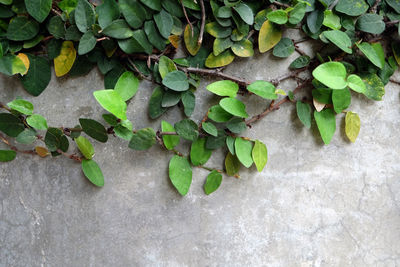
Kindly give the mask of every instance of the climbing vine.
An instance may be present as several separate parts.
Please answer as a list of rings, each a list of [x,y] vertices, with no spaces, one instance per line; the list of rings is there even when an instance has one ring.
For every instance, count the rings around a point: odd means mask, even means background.
[[[89,1],[85,0],[0,0],[0,73],[18,77],[26,91],[34,96],[39,96],[46,88],[51,78],[52,64],[57,77],[85,75],[96,66],[104,76],[104,88],[94,92],[93,96],[104,110],[103,121],[97,121],[90,118],[77,118],[77,124],[70,127],[48,126],[46,118],[34,112],[33,104],[21,98],[0,105],[0,140],[10,148],[0,151],[0,162],[12,161],[18,152],[43,157],[64,156],[80,163],[85,176],[96,186],[104,186],[104,178],[100,168],[93,158],[94,154],[93,142],[106,143],[110,137],[121,138],[131,150],[146,150],[157,144],[172,154],[169,164],[169,178],[178,192],[184,196],[188,193],[192,179],[192,167],[199,167],[209,171],[204,184],[204,192],[208,195],[219,188],[224,175],[238,177],[241,167],[250,168],[253,164],[259,172],[266,166],[268,158],[267,146],[260,141],[243,136],[246,130],[285,103],[293,103],[299,119],[306,128],[310,128],[314,119],[324,144],[329,144],[336,130],[336,116],[343,114],[346,135],[351,142],[355,142],[360,129],[360,117],[350,109],[352,95],[361,94],[370,99],[380,101],[385,93],[384,86],[389,82],[399,83],[391,78],[400,63],[399,21],[400,17],[400,2],[396,0],[281,0],[118,0]],[[252,57],[256,53],[271,52],[275,58],[285,58],[296,52],[298,56],[288,67],[288,73],[270,80],[247,81],[224,73],[223,68],[233,62],[236,57]],[[154,85],[147,112],[151,119],[158,119],[170,108],[179,106],[185,118],[173,124],[161,119],[159,129],[148,128],[136,129],[127,116],[127,106],[138,90],[142,79],[151,81]],[[210,76],[217,80],[206,87],[220,102],[204,111],[204,118],[199,122],[190,119],[196,103],[196,91],[203,76]],[[248,114],[242,99],[252,94],[265,100],[267,106],[261,114]],[[226,152],[225,160],[220,169],[209,168],[206,163],[217,148]],[[303,42],[315,43],[317,47],[309,56],[298,46]],[[294,80],[298,86],[286,91],[279,89],[279,83],[289,79]],[[287,29],[299,30],[301,38],[294,40],[283,36]],[[183,139],[188,146],[187,152],[178,151],[176,147]],[[32,144],[32,150],[21,150],[17,144]],[[80,153],[70,153],[70,144],[74,144]],[[176,57],[177,48],[186,54],[182,57]],[[297,97],[299,90],[307,97]]]

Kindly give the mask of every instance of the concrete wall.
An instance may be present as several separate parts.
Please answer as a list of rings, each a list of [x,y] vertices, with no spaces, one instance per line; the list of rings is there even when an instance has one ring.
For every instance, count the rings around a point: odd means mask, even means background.
[[[342,115],[337,116],[338,129],[331,144],[323,147],[315,125],[309,130],[303,128],[297,119],[293,105],[287,104],[254,126],[246,135],[262,140],[269,148],[269,161],[264,171],[259,174],[253,166],[250,170],[241,169],[241,180],[225,176],[219,190],[210,196],[204,194],[202,188],[207,172],[194,168],[192,188],[186,197],[179,196],[170,183],[167,174],[167,165],[171,155],[156,147],[144,152],[136,152],[127,148],[127,143],[112,137],[106,145],[95,142],[96,160],[102,167],[106,180],[105,188],[99,189],[86,182],[77,163],[62,157],[41,159],[37,157],[18,155],[16,161],[0,165],[0,266],[400,266],[400,190],[399,87],[389,84],[383,102],[374,102],[355,94],[350,110],[359,113],[363,124],[356,144],[345,141]],[[87,76],[75,79],[53,78],[47,90],[38,98],[30,97],[14,79],[0,77],[0,100],[6,102],[21,96],[33,102],[38,113],[44,115],[51,126],[74,126],[80,117],[101,119],[102,110],[91,95],[93,91],[103,88],[102,76],[95,69]],[[228,72],[249,80],[274,78],[284,73],[296,54],[285,60],[275,60],[268,53],[251,60],[239,60],[227,69]],[[159,121],[149,121],[144,111],[153,87],[149,82],[143,82],[138,93],[128,107],[128,115],[137,129],[149,125],[159,128]],[[196,95],[198,102],[193,119],[199,120],[207,108],[218,101],[204,87],[211,80],[204,80]],[[247,101],[250,113],[260,112],[268,103],[251,96]],[[174,108],[162,118],[174,123],[180,119],[181,112]],[[222,167],[222,153],[216,153],[209,162],[216,167]],[[279,88],[292,89],[294,85],[288,81]]]

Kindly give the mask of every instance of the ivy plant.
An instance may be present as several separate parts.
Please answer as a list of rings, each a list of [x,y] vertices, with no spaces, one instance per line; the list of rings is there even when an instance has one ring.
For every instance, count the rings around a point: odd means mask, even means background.
[[[106,0],[100,1],[76,0],[8,0],[0,2],[0,72],[5,75],[18,77],[28,94],[39,97],[49,84],[53,68],[57,77],[85,75],[96,67],[104,76],[104,88],[96,88],[93,96],[104,111],[101,122],[88,118],[76,118],[76,124],[66,128],[48,124],[46,118],[35,112],[33,103],[19,98],[7,103],[0,103],[0,139],[9,149],[0,151],[0,162],[14,161],[18,153],[48,157],[64,156],[80,163],[84,176],[96,186],[101,187],[106,183],[101,170],[95,159],[94,142],[106,143],[110,138],[120,138],[131,150],[147,150],[156,145],[171,153],[169,164],[169,178],[179,194],[186,195],[190,190],[193,168],[201,168],[209,171],[204,183],[204,193],[210,194],[216,191],[227,176],[239,177],[240,168],[253,168],[261,173],[268,163],[268,148],[262,141],[245,137],[246,130],[285,103],[292,103],[300,122],[309,130],[315,124],[323,141],[327,146],[334,137],[338,118],[344,120],[347,139],[355,143],[361,127],[360,118],[351,105],[352,96],[359,94],[374,101],[381,101],[385,92],[384,87],[388,82],[400,83],[391,78],[400,63],[400,47],[399,36],[400,4],[393,0],[282,0],[278,1],[266,0]],[[269,53],[278,61],[297,53],[297,57],[289,64],[287,73],[271,80],[249,81],[223,73],[223,68],[239,58],[253,57],[257,53]],[[127,115],[127,106],[138,90],[142,80],[151,81],[154,85],[146,113],[151,119],[160,121],[159,128],[148,127],[137,129]],[[208,107],[201,122],[191,118],[196,104],[197,90],[201,90],[200,81],[203,76],[211,76],[216,80],[205,87],[215,97],[218,104]],[[250,94],[266,102],[266,109],[259,114],[250,114],[247,108]],[[161,119],[167,110],[177,106],[182,109],[183,119],[174,124]],[[215,150],[222,150],[226,156],[220,168],[209,168],[207,164]],[[289,78],[297,82],[297,87],[283,91],[279,84]],[[287,29],[299,31],[302,38],[294,40],[287,37]],[[301,47],[302,43],[312,44],[313,53],[305,53]],[[30,150],[21,150],[17,144],[32,145]],[[176,149],[180,143],[187,147],[186,153]],[[71,153],[72,146],[77,147],[80,153]],[[184,56],[175,57],[178,48]],[[302,90],[305,97],[296,96]]]

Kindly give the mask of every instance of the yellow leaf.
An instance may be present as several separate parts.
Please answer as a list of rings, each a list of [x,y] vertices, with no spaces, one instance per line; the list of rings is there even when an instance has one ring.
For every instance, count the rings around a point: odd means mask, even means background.
[[[269,50],[275,46],[281,39],[282,35],[282,31],[277,27],[271,23],[267,20],[263,24],[260,30],[259,35],[259,41],[258,39],[259,45],[259,49],[261,53],[267,52]]]
[[[49,155],[50,154],[48,150],[46,148],[38,146],[36,146],[35,149],[36,153],[41,157],[45,157]]]
[[[181,40],[180,41],[180,36],[178,35],[170,35],[169,38],[168,38],[172,45],[176,48],[178,48],[180,44]]]
[[[246,39],[244,39],[238,42],[235,42],[231,48],[234,54],[240,57],[250,57],[254,55],[253,44],[252,42]]]
[[[230,50],[226,50],[226,51],[216,56],[212,53],[208,56],[205,62],[206,67],[211,68],[215,68],[225,66],[229,64],[233,61],[235,57],[231,51]]]
[[[198,42],[199,32],[200,31],[196,28],[198,27],[193,27],[193,36],[192,34],[192,30],[189,24],[185,27],[184,36],[184,41],[187,49],[189,53],[193,56],[195,56],[199,50],[201,46]]]
[[[350,141],[354,143],[359,133],[360,129],[360,119],[357,113],[349,112],[347,112],[345,118],[345,132]]]
[[[76,51],[72,42],[70,41],[64,41],[61,48],[60,54],[54,60],[54,64],[55,72],[57,77],[60,77],[68,73],[72,67],[76,58]]]
[[[23,73],[21,73],[21,75],[25,75],[28,71],[29,69],[30,63],[29,59],[27,55],[23,53],[19,53],[17,56],[23,63],[26,69],[27,70]]]

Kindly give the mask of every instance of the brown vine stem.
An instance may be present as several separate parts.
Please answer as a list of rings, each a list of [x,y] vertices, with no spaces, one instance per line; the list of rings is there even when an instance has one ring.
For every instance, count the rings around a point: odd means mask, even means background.
[[[199,45],[203,44],[202,43],[204,31],[206,16],[205,12],[205,8],[203,0],[199,0],[199,1],[201,8],[202,17],[200,31],[197,44]]]
[[[95,41],[99,42],[105,40],[109,40],[110,38],[105,36],[100,38],[99,38]]]
[[[290,5],[276,1],[272,2],[272,4],[278,6],[286,8],[290,7]]]
[[[287,102],[291,102],[290,101],[289,97],[286,97],[284,98],[275,104],[275,101],[271,101],[270,105],[261,113],[254,116],[245,122],[248,127],[250,128],[252,124],[260,120],[266,116],[271,112],[279,109],[281,105]],[[301,89],[309,85],[312,80],[313,79],[306,79],[305,82],[297,86],[295,90],[293,92],[294,94],[298,92]]]
[[[2,108],[10,112],[11,112],[11,109],[7,107],[7,106],[0,102],[0,108]]]
[[[181,3],[182,9],[185,17],[191,30],[192,36],[193,38],[194,34],[194,31],[193,26],[189,19],[186,9],[182,0],[180,1]]]
[[[5,144],[12,150],[16,152],[21,153],[33,155],[34,155],[38,154],[33,150],[20,150],[15,146],[11,145],[9,141],[1,134],[0,135],[0,140]]]
[[[376,13],[377,12],[377,8],[378,6],[381,2],[381,0],[376,0],[374,4],[371,8],[371,10],[370,8],[371,13]]]
[[[397,81],[391,78],[390,80],[389,78],[389,81],[398,85],[400,85],[400,81]]]

